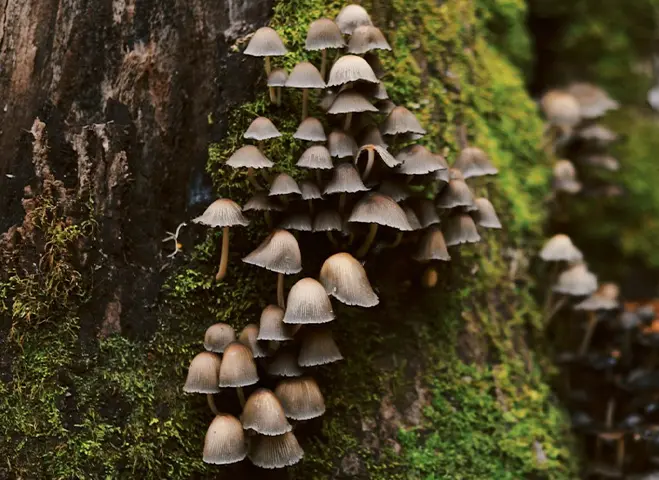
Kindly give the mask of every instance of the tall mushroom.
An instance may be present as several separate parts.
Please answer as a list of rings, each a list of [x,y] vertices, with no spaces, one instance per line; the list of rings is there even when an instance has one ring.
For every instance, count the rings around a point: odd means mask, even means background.
[[[322,78],[325,78],[327,63],[327,49],[340,49],[345,46],[345,42],[338,26],[335,22],[327,18],[322,18],[311,23],[307,35],[305,45],[305,49],[309,51],[321,50],[321,62],[320,73]]]
[[[275,30],[269,27],[262,27],[256,31],[250,40],[247,47],[243,53],[246,55],[265,58],[265,71],[268,76],[271,72],[271,66],[270,57],[275,56],[284,56],[288,51]]]
[[[343,128],[346,132],[350,129],[353,113],[372,112],[376,112],[379,110],[369,102],[364,96],[357,92],[352,90],[348,90],[340,93],[335,99],[327,113],[333,115],[342,114],[346,115]]]
[[[207,395],[208,404],[212,412],[217,415],[219,412],[214,402],[213,394],[220,392],[218,385],[218,381],[221,368],[221,360],[219,356],[211,352],[203,352],[196,355],[190,363],[186,380],[183,390],[187,393],[202,393]]]
[[[283,69],[277,68],[279,69],[273,69],[268,76],[267,83],[269,88],[269,92],[271,103],[278,105],[281,105],[281,95],[282,87],[285,87],[285,84],[288,78],[288,73]]]
[[[250,145],[246,145],[237,150],[226,162],[227,165],[233,168],[247,168],[247,177],[249,182],[258,190],[263,189],[254,177],[254,169],[270,168],[275,164],[265,156],[256,146]]]
[[[281,137],[281,134],[272,122],[272,121],[265,117],[258,117],[252,121],[250,125],[244,134],[244,138],[256,140],[259,150],[263,153],[263,141],[269,139]]]
[[[258,376],[253,354],[250,348],[238,342],[233,342],[226,347],[219,370],[219,388],[231,387],[236,388],[237,393],[241,406],[245,406],[245,399],[242,387],[252,385],[258,382]]]
[[[319,280],[329,295],[333,296],[343,303],[351,306],[372,307],[378,304],[379,300],[372,288],[362,264],[351,255],[345,252],[341,252],[333,255],[326,259],[322,266],[320,273]]]
[[[302,89],[302,108],[301,119],[303,120],[307,118],[308,114],[308,97],[309,89],[323,89],[326,85],[324,80],[317,68],[309,62],[301,62],[296,65],[291,72],[286,82],[286,87],[293,88],[298,88]]]

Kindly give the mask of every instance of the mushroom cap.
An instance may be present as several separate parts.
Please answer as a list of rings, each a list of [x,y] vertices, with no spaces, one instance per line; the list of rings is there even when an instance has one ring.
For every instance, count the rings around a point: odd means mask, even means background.
[[[394,200],[387,196],[377,192],[372,192],[367,194],[357,202],[347,222],[368,223],[372,223],[390,227],[400,230],[409,231],[412,229],[403,210]]]
[[[540,102],[543,111],[549,122],[555,125],[570,128],[574,127],[580,122],[581,118],[580,106],[576,98],[569,93],[558,90],[551,90],[544,94]]]
[[[447,246],[451,246],[468,243],[478,243],[481,239],[472,217],[467,214],[460,214],[448,218],[445,228],[445,238]]]
[[[336,166],[333,170],[333,174],[332,178],[326,186],[323,194],[346,193],[353,193],[363,191],[367,191],[368,189],[364,184],[356,169],[350,163],[344,163]]]
[[[211,352],[201,352],[194,357],[190,364],[185,384],[183,388],[184,392],[189,393],[203,393],[210,394],[219,392],[218,381],[219,375],[221,368],[221,360],[219,356]]]
[[[259,332],[257,338],[259,340],[286,341],[293,338],[291,328],[283,323],[284,314],[284,310],[280,307],[276,305],[267,305],[261,313]]]
[[[435,172],[434,173],[434,180],[440,182],[444,183],[448,183],[450,181],[450,177],[449,170],[439,170]]]
[[[236,340],[235,332],[232,326],[225,323],[217,323],[212,325],[206,330],[204,340],[204,348],[208,351],[219,353],[222,353],[228,344]]]
[[[367,11],[359,5],[351,4],[342,8],[341,10],[335,19],[335,21],[339,28],[341,33],[351,35],[357,27],[364,25],[372,25],[371,19]]]
[[[620,162],[614,157],[610,155],[602,154],[592,154],[582,157],[580,159],[584,164],[595,167],[602,168],[609,171],[614,172],[618,171],[620,168]]]
[[[335,362],[343,359],[343,358],[333,338],[331,330],[327,328],[320,328],[308,331],[304,334],[298,360],[298,364],[303,367],[309,367],[323,365]]]
[[[286,82],[288,78],[288,73],[283,68],[277,68],[272,70],[268,77],[267,82],[267,86],[272,87],[284,87]]]
[[[413,231],[420,230],[423,228],[415,212],[410,206],[404,205],[402,208],[406,215],[409,223]]]
[[[267,117],[258,117],[252,121],[246,132],[244,134],[244,138],[257,140],[258,141],[280,137],[281,134],[272,122]]]
[[[223,355],[221,365],[219,369],[219,387],[241,387],[251,385],[258,382],[257,370],[252,351],[248,346],[238,342],[233,342],[226,347]]]
[[[302,194],[297,184],[293,178],[289,175],[284,173],[279,173],[273,181],[269,191],[269,196],[275,196],[293,194]]]
[[[363,54],[373,50],[385,50],[390,51],[391,47],[380,29],[372,25],[363,25],[354,29],[348,45],[348,52],[355,54]]]
[[[275,436],[267,436],[257,435],[251,441],[249,446],[248,457],[252,463],[258,467],[266,469],[271,469],[282,468],[296,464],[303,458],[304,453],[297,440],[293,432],[288,432],[283,435]]]
[[[323,125],[317,118],[311,117],[307,117],[301,122],[293,136],[293,138],[300,140],[316,142],[323,142],[327,140]]]
[[[578,137],[587,141],[592,141],[603,145],[607,145],[618,140],[618,134],[603,125],[597,124],[593,124],[581,129],[577,133]]]
[[[309,180],[302,180],[299,185],[300,187],[302,200],[306,200],[323,199],[319,188],[313,181]]]
[[[388,116],[396,107],[397,106],[394,102],[389,99],[381,101],[379,101],[376,105],[380,113],[380,114]]]
[[[321,211],[317,213],[313,221],[313,232],[330,231],[342,231],[342,222],[340,214],[335,210],[327,209]]]
[[[421,145],[412,145],[404,148],[396,155],[396,160],[402,163],[398,169],[398,173],[409,175],[423,175],[447,168],[441,163],[436,156],[425,147]]]
[[[379,300],[372,288],[370,284],[365,271],[361,263],[348,253],[342,252],[333,255],[326,259],[321,269],[319,279],[328,294],[338,299],[339,301],[348,305],[353,305],[365,307],[371,307],[378,304]]]
[[[402,162],[389,153],[385,147],[375,144],[367,144],[360,147],[360,148],[355,156],[355,163],[357,163],[363,155],[368,156],[369,151],[374,151],[375,157],[380,159],[384,164],[391,168],[393,168],[400,165]]]
[[[555,261],[578,262],[583,259],[583,254],[572,242],[568,236],[564,234],[555,235],[545,243],[539,255],[542,260],[547,261]]]
[[[346,45],[338,25],[333,20],[326,18],[321,18],[311,23],[308,30],[305,45],[305,49],[310,51],[321,50],[332,48],[342,48]]]
[[[286,417],[282,406],[280,402],[273,392],[264,388],[259,388],[250,395],[245,404],[241,418],[244,429],[251,429],[262,435],[275,436],[290,432],[292,428]]]
[[[266,371],[269,375],[285,377],[298,377],[302,375],[303,371],[298,364],[296,354],[289,350],[280,350],[275,355],[273,359],[266,365]]]
[[[285,55],[288,51],[275,30],[269,27],[260,27],[254,34],[250,40],[247,47],[243,53],[247,55],[260,57],[271,56],[280,56]]]
[[[460,180],[464,181],[465,179],[464,175],[461,170],[460,170],[456,168],[449,168],[448,172],[449,176],[449,181],[452,180]]]
[[[377,53],[375,52],[369,52],[365,54],[364,53],[363,57],[372,68],[377,78],[380,79],[387,73],[383,66]]]
[[[370,125],[363,129],[359,137],[359,145],[362,146],[371,144],[386,148],[387,145],[383,138],[379,129],[376,125]]]
[[[201,216],[194,218],[192,222],[214,227],[246,226],[250,222],[243,216],[240,205],[229,199],[218,199],[213,202],[204,212]]]
[[[575,310],[593,311],[600,310],[614,310],[618,308],[620,304],[615,298],[609,298],[602,294],[600,291],[602,287],[600,289],[581,302],[574,306]]]
[[[380,100],[386,100],[390,98],[383,83],[380,82],[376,84],[372,83],[359,83],[355,84],[354,89],[366,97],[371,99]]]
[[[221,465],[239,462],[245,458],[247,454],[247,450],[242,423],[234,416],[227,414],[216,415],[208,429],[205,437],[203,453],[203,460],[205,463]]]
[[[461,151],[459,156],[453,167],[460,170],[462,172],[465,179],[470,178],[488,175],[494,175],[498,173],[498,169],[492,164],[487,154],[479,148],[475,147],[467,147]]]
[[[485,228],[497,229],[501,229],[502,225],[491,202],[486,198],[481,197],[474,200],[474,205],[478,208],[474,213],[474,219],[476,224]]]
[[[326,84],[317,68],[309,62],[304,61],[297,64],[290,73],[286,82],[285,86],[289,88],[302,88],[321,89],[325,88]]]
[[[341,158],[352,157],[358,149],[357,145],[353,137],[342,131],[338,130],[333,130],[328,137],[328,148],[332,157]]]
[[[423,135],[427,133],[421,125],[415,115],[403,106],[396,106],[390,112],[384,122],[381,129],[383,135],[396,135],[408,133],[413,133]]]
[[[335,317],[329,297],[322,284],[313,278],[303,278],[296,283],[289,291],[285,314],[283,320],[284,324],[318,324],[332,321]]]
[[[424,233],[419,243],[417,251],[413,258],[418,261],[422,262],[434,260],[449,261],[451,258],[448,252],[446,242],[440,229],[436,226],[430,226]]]
[[[265,192],[256,192],[248,201],[243,208],[243,211],[281,211],[284,209],[283,206],[276,202],[273,198],[268,196]]]
[[[379,81],[368,62],[361,57],[353,55],[346,55],[341,57],[335,62],[330,71],[327,87],[337,87],[352,82],[361,81],[373,83],[378,83]]]
[[[302,268],[301,263],[301,252],[297,240],[290,232],[280,229],[276,229],[252,252],[242,260],[246,263],[258,266],[278,273],[287,274],[294,274],[300,272]]]
[[[452,208],[460,206],[465,206],[465,207],[473,205],[474,201],[473,195],[469,187],[464,180],[454,179],[449,181],[447,185],[440,193],[437,198],[437,206],[440,208]]]
[[[434,204],[432,201],[424,198],[419,198],[416,203],[416,207],[415,211],[422,227],[422,228],[426,228],[432,225],[438,225],[441,221]]]
[[[347,90],[340,93],[335,99],[327,113],[330,114],[340,114],[366,112],[368,111],[373,112],[378,112],[378,109],[370,103],[368,99],[361,94],[353,90]]]
[[[275,164],[266,157],[263,154],[255,145],[245,145],[239,149],[226,161],[226,165],[235,168],[253,168],[257,169],[264,168],[270,168]]]
[[[325,112],[330,108],[335,99],[338,95],[338,92],[333,89],[331,90],[326,90],[317,105]]]
[[[332,158],[328,149],[322,145],[314,145],[304,151],[295,165],[302,168],[317,169],[329,169],[333,168]]]
[[[268,356],[267,351],[260,346],[258,342],[259,328],[256,324],[250,323],[245,326],[238,337],[238,341],[249,348],[252,352],[253,358],[262,358]]]
[[[298,231],[312,231],[312,222],[311,218],[309,214],[305,212],[296,212],[288,215],[279,223],[278,228],[291,230]]]
[[[564,191],[570,193],[576,193],[581,190],[581,183],[576,180],[576,170],[573,164],[568,160],[560,160],[555,163],[553,170],[553,186],[556,191]]]
[[[383,180],[378,189],[378,192],[388,196],[397,202],[405,200],[411,196],[411,193],[406,183],[393,180],[387,179]]]
[[[614,100],[601,88],[593,84],[582,82],[578,82],[570,85],[567,89],[567,93],[571,94],[578,102],[580,109],[580,113],[583,118],[596,118],[601,116],[610,110],[614,110],[619,108],[619,103]]]
[[[597,289],[597,278],[593,273],[589,272],[587,266],[583,263],[577,263],[566,270],[560,275],[556,284],[553,288],[554,292],[575,296],[582,296],[589,295]]]
[[[309,377],[300,377],[281,380],[275,389],[275,394],[280,401],[287,417],[294,420],[307,420],[321,416],[325,413],[325,405],[323,396],[317,384],[313,378]]]

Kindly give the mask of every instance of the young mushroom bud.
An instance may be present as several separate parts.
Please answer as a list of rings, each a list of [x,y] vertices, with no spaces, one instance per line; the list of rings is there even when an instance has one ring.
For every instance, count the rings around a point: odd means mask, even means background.
[[[212,325],[206,330],[204,340],[204,348],[208,351],[219,353],[222,353],[228,344],[236,340],[234,328],[225,323],[217,323]]]
[[[223,465],[235,463],[242,461],[247,456],[247,450],[243,427],[240,421],[231,415],[227,414],[220,414],[214,418],[209,427],[205,437],[203,455],[203,461],[210,464]]]
[[[361,263],[348,253],[342,252],[331,256],[324,262],[321,270],[319,279],[328,294],[336,298],[343,303],[350,305],[366,307],[371,307],[377,305],[379,301],[369,282],[365,271]]]
[[[248,453],[248,457],[254,465],[261,468],[268,469],[282,468],[296,464],[303,458],[303,451],[298,442],[295,436],[292,432],[288,432],[282,435],[276,436],[257,435],[251,440]]]
[[[250,429],[260,434],[271,436],[282,435],[293,430],[285,415],[284,411],[280,402],[273,392],[267,389],[261,388],[252,393],[245,404],[241,418],[244,430]]]

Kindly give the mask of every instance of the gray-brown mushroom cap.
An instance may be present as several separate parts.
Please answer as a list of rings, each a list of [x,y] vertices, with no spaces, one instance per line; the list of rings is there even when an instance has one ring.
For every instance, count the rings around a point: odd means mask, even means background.
[[[320,328],[305,332],[298,359],[298,364],[303,367],[312,367],[332,363],[343,359],[343,358],[333,338],[331,330],[327,328]]]
[[[282,435],[293,430],[286,417],[282,406],[280,402],[273,392],[264,388],[260,388],[251,394],[245,404],[241,418],[244,429],[250,429],[260,434],[271,436]]]
[[[371,144],[379,146],[387,149],[387,144],[384,140],[379,129],[376,125],[370,125],[363,130],[360,134],[359,139],[359,145],[362,146]]]
[[[318,232],[327,231],[325,232],[334,231],[342,231],[342,222],[340,214],[335,210],[325,209],[327,210],[323,210],[316,215],[313,221],[313,231]]]
[[[418,261],[422,262],[434,260],[447,261],[451,259],[444,236],[441,231],[437,226],[432,226],[425,231],[419,243],[417,251],[413,258]]]
[[[301,122],[293,136],[295,139],[314,142],[323,142],[327,140],[323,125],[317,118],[311,117],[307,117]]]
[[[322,284],[313,278],[303,278],[296,283],[289,291],[285,314],[283,320],[284,324],[317,324],[326,323],[332,321],[335,317],[329,297]]]
[[[279,223],[278,228],[297,231],[312,231],[312,222],[311,217],[309,213],[303,212],[296,212],[288,215]]]
[[[353,55],[345,55],[337,60],[331,68],[327,85],[329,87],[337,87],[352,82],[362,81],[366,82],[375,83],[379,82],[370,65],[361,57]]]
[[[342,252],[333,255],[324,261],[320,274],[319,279],[328,294],[337,298],[340,302],[350,305],[366,307],[371,307],[378,304],[379,300],[372,288],[370,284],[365,271],[361,263],[348,253]]]
[[[419,219],[413,209],[409,205],[404,205],[402,208],[406,215],[409,223],[413,231],[420,230],[423,228],[421,224]]]
[[[390,51],[391,47],[385,37],[381,30],[374,26],[370,25],[363,25],[356,28],[353,32],[348,45],[348,52],[355,54],[363,54],[373,50],[383,50]]]
[[[273,198],[268,196],[265,192],[256,192],[253,197],[250,198],[243,208],[243,211],[281,211],[284,209],[283,206],[276,202]]]
[[[261,313],[259,331],[257,338],[259,340],[286,341],[293,338],[291,329],[283,323],[284,314],[284,310],[280,307],[276,305],[267,305]]]
[[[575,97],[569,93],[558,90],[551,90],[543,95],[540,103],[544,113],[550,123],[563,127],[571,128],[577,125],[581,119],[580,105]]]
[[[208,351],[219,353],[223,352],[227,345],[236,340],[234,329],[229,325],[225,323],[217,323],[212,325],[206,330],[204,340],[204,348]]]
[[[244,138],[260,141],[268,139],[280,137],[281,134],[272,122],[267,117],[258,117],[252,121],[246,132],[244,134]]]
[[[609,298],[600,292],[601,288],[600,289],[581,302],[574,306],[575,310],[591,311],[604,310],[616,310],[620,305],[620,304],[616,298]]]
[[[332,178],[324,190],[324,194],[345,193],[353,193],[363,191],[367,191],[368,189],[364,184],[356,169],[350,163],[344,163],[336,166],[333,170],[333,174]]]
[[[379,192],[390,197],[396,202],[400,202],[409,198],[412,194],[407,186],[408,184],[392,180],[383,180],[378,189]]]
[[[266,436],[258,435],[253,438],[250,443],[248,453],[248,457],[253,464],[260,468],[269,469],[284,468],[298,463],[303,457],[304,453],[297,440],[293,432],[288,432],[283,435],[275,436]]]
[[[250,40],[247,47],[243,53],[247,55],[259,57],[272,56],[280,56],[284,55],[288,52],[276,31],[269,27],[262,27],[257,30]]]
[[[243,428],[239,420],[233,416],[228,414],[220,414],[215,417],[211,423],[208,429],[205,437],[203,455],[203,462],[211,464],[222,465],[236,463],[241,461],[247,456],[247,450]]]
[[[219,356],[211,352],[201,352],[194,357],[190,364],[185,384],[183,388],[184,392],[189,393],[203,393],[210,394],[219,392],[218,383],[219,374],[221,369],[221,360]]]
[[[568,160],[563,159],[556,162],[553,169],[553,188],[558,191],[564,191],[568,193],[578,193],[581,189],[581,184],[577,179],[577,174],[574,165]]]
[[[295,165],[302,168],[317,169],[329,169],[333,168],[332,158],[328,149],[322,145],[314,145],[304,151]]]
[[[421,135],[425,135],[427,132],[421,125],[415,115],[403,106],[395,106],[387,116],[381,129],[383,135],[398,135],[408,133],[413,133]]]
[[[304,373],[298,364],[297,359],[297,355],[290,350],[280,349],[275,356],[266,366],[266,371],[269,375],[283,377],[299,377]]]
[[[313,182],[309,180],[304,180],[299,183],[301,194],[301,198],[304,200],[309,200],[322,199],[322,196],[319,187]]]
[[[545,261],[555,261],[578,262],[583,259],[583,254],[572,242],[568,236],[564,234],[557,234],[547,241],[539,254],[541,259]]]
[[[355,206],[348,220],[350,222],[376,224],[386,226],[404,231],[410,231],[412,229],[402,208],[392,199],[380,193],[373,192],[364,196]]]
[[[243,215],[240,206],[230,199],[218,199],[211,204],[204,212],[201,216],[194,218],[192,222],[214,227],[246,226],[250,223]]]
[[[441,221],[435,206],[432,201],[424,198],[417,199],[415,211],[420,222],[422,227],[426,228],[432,225],[438,225]]]
[[[465,179],[489,175],[494,175],[498,173],[498,169],[492,164],[487,154],[479,148],[475,147],[467,147],[462,150],[453,168],[459,169],[462,172]]]
[[[289,88],[298,88],[321,89],[325,88],[325,82],[317,68],[309,62],[301,62],[296,65],[290,73],[286,82],[285,86]]]
[[[279,173],[273,181],[269,191],[269,196],[275,196],[293,194],[301,194],[299,187],[293,178],[289,175],[284,173]]]
[[[241,332],[239,336],[238,341],[249,348],[252,352],[253,358],[261,358],[269,356],[267,352],[258,342],[259,328],[256,324],[250,323],[245,326]]]
[[[286,82],[288,78],[288,73],[284,69],[278,68],[272,70],[268,77],[267,82],[267,86],[272,87],[284,87]]]
[[[580,82],[571,84],[566,91],[575,98],[579,105],[582,118],[596,118],[601,116],[610,110],[615,110],[619,108],[619,103],[614,100],[602,89],[595,85],[583,82]]]
[[[321,392],[317,384],[313,378],[307,377],[294,378],[282,380],[277,386],[275,390],[275,394],[280,401],[288,418],[301,421],[319,417],[325,413],[325,403]]]
[[[474,204],[477,208],[473,216],[476,224],[485,228],[497,229],[501,229],[502,225],[491,202],[486,198],[481,197],[474,200]]]
[[[226,347],[222,358],[222,362],[219,371],[219,387],[240,387],[252,385],[258,382],[258,378],[256,366],[251,349],[239,342],[233,342]]]
[[[440,162],[436,156],[425,147],[421,145],[412,145],[402,149],[395,158],[401,163],[398,169],[398,173],[408,175],[423,175],[447,168]]]
[[[351,35],[357,27],[365,25],[372,25],[371,19],[367,11],[359,5],[352,4],[343,7],[335,19],[335,21],[339,28],[341,33]]]
[[[286,274],[294,274],[300,272],[302,268],[301,263],[301,252],[297,241],[293,235],[285,230],[277,229],[270,234],[257,248],[242,260],[246,263],[254,265],[279,273]]]
[[[446,187],[441,191],[437,198],[437,206],[440,208],[452,208],[460,206],[464,206],[467,207],[473,205],[474,201],[473,195],[470,189],[464,180],[454,179],[455,180],[450,180]]]
[[[346,45],[338,25],[333,20],[326,18],[321,18],[311,23],[311,24],[308,30],[305,45],[305,49],[311,51],[321,50],[333,48],[342,48]]]
[[[552,289],[556,292],[573,296],[584,296],[589,295],[596,291],[597,287],[597,278],[593,273],[589,272],[587,266],[582,263],[578,263],[569,268],[560,275],[556,284]]]
[[[242,147],[238,150],[226,161],[226,165],[235,168],[253,168],[257,169],[264,168],[270,168],[275,164],[265,156],[255,145],[247,145]]]
[[[460,214],[448,218],[444,230],[444,234],[447,246],[451,246],[468,243],[478,243],[481,239],[472,217],[467,214]]]
[[[327,113],[330,114],[341,114],[367,112],[376,112],[379,110],[369,102],[369,100],[359,93],[352,90],[346,90],[348,91],[341,92],[335,99]]]
[[[357,145],[353,137],[342,131],[335,130],[330,133],[328,140],[328,148],[332,157],[339,158],[352,157],[358,149]]]

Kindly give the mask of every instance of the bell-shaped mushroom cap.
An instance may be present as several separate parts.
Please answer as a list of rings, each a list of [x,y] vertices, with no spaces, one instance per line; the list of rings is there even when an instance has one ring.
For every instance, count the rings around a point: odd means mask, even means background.
[[[252,463],[258,467],[266,469],[271,469],[282,468],[296,464],[303,458],[304,453],[292,431],[285,434],[277,436],[265,436],[257,435],[251,441],[249,446],[248,457]]]
[[[267,117],[258,117],[252,121],[244,135],[244,138],[257,140],[258,141],[280,137],[281,134],[272,122]]]
[[[488,175],[494,175],[498,173],[498,169],[493,166],[487,154],[479,148],[475,147],[467,147],[461,151],[459,156],[453,167],[460,170],[462,172],[465,179],[470,178]]]
[[[351,35],[357,27],[365,25],[372,25],[371,18],[365,9],[359,5],[352,4],[344,7],[342,9],[336,17],[335,21],[339,28],[341,33]]]
[[[620,305],[618,301],[619,291],[619,287],[613,283],[605,283],[600,286],[597,291],[574,307],[577,310],[595,311],[598,310],[616,310]]]
[[[579,104],[581,116],[584,118],[596,118],[601,116],[610,110],[614,110],[619,108],[619,103],[609,97],[605,91],[595,85],[583,82],[580,82],[571,84],[566,91],[573,96]]]
[[[309,214],[305,212],[299,212],[295,213],[292,213],[288,215],[279,223],[278,228],[291,230],[298,231],[312,231],[312,222],[311,218]]]
[[[338,299],[339,301],[348,305],[353,305],[365,307],[371,307],[377,305],[379,301],[370,284],[365,271],[361,263],[348,253],[342,252],[333,255],[324,261],[322,266],[319,279],[328,294]]]
[[[378,189],[379,192],[383,194],[388,196],[397,202],[403,201],[411,196],[411,193],[406,183],[403,183],[392,180],[383,180]]]
[[[437,157],[425,147],[421,145],[412,145],[402,149],[395,158],[403,164],[398,168],[398,173],[409,175],[423,175],[446,168],[442,163],[438,161]]]
[[[585,164],[591,166],[604,169],[610,171],[615,172],[620,169],[620,162],[614,157],[610,155],[598,154],[591,154],[580,158],[580,161]]]
[[[354,155],[358,148],[354,138],[342,131],[335,130],[330,133],[328,140],[328,148],[332,157],[340,158],[351,157]]]
[[[333,338],[331,330],[326,328],[322,328],[306,332],[303,337],[302,344],[298,359],[298,364],[303,367],[309,367],[323,365],[335,362],[343,359],[343,358]]]
[[[221,368],[221,361],[219,356],[210,352],[203,352],[196,355],[191,362],[183,390],[188,393],[216,393],[220,391],[218,387],[218,380]]]
[[[214,227],[246,226],[250,223],[243,215],[240,206],[230,199],[218,199],[211,204],[204,212],[201,216],[194,218],[192,222]]]
[[[407,133],[414,133],[422,135],[426,134],[426,130],[421,126],[416,116],[405,107],[403,106],[396,106],[388,115],[383,124],[381,130],[383,135],[397,135]]]
[[[250,198],[243,208],[243,211],[248,211],[252,210],[257,211],[281,211],[284,209],[283,206],[276,202],[273,198],[268,196],[265,192],[256,192],[253,197]]]
[[[295,139],[314,142],[325,142],[327,139],[322,123],[317,118],[311,117],[307,117],[301,122],[293,136]]]
[[[291,72],[286,82],[285,86],[291,88],[301,88],[322,89],[326,87],[325,82],[317,68],[309,62],[301,62],[296,65]]]
[[[436,226],[430,226],[424,233],[419,243],[417,251],[413,258],[418,261],[422,262],[434,260],[449,261],[451,258],[448,252],[446,243],[443,235],[440,229]]]
[[[433,202],[427,199],[422,198],[417,200],[416,205],[415,211],[422,227],[422,228],[426,228],[432,225],[436,225],[440,223],[440,219],[435,206]]]
[[[258,342],[259,328],[256,324],[250,323],[245,326],[241,332],[239,336],[238,341],[249,348],[252,352],[253,358],[260,358],[268,356],[266,350],[261,347]]]
[[[297,363],[297,355],[290,350],[286,349],[280,349],[275,355],[273,359],[266,366],[266,371],[269,375],[285,377],[298,377],[302,375],[303,371]]]
[[[353,193],[363,191],[367,191],[368,189],[364,184],[356,169],[350,163],[344,163],[336,166],[333,170],[333,174],[332,178],[324,190],[324,194],[345,193]]]
[[[378,83],[378,80],[369,64],[361,57],[353,55],[345,55],[337,60],[331,68],[327,85],[329,87],[337,87],[352,82],[361,81],[373,83]]]
[[[292,428],[285,415],[284,411],[280,402],[273,392],[264,388],[260,388],[252,393],[245,404],[241,418],[244,429],[251,429],[261,434],[270,436],[281,435],[292,430]]]
[[[473,195],[470,189],[464,180],[454,179],[449,181],[447,186],[441,191],[437,198],[437,206],[440,208],[452,208],[460,206],[464,206],[467,207],[473,205],[474,201]]]
[[[322,18],[311,23],[308,30],[305,45],[305,49],[310,51],[321,50],[332,48],[341,48],[345,46],[345,42],[338,26],[335,22],[327,18]]]
[[[581,120],[580,106],[576,98],[571,94],[558,90],[551,90],[544,94],[540,102],[543,111],[549,122],[558,126],[570,128],[576,126]]]
[[[322,195],[321,194],[318,186],[313,182],[309,180],[302,180],[299,185],[301,192],[301,196],[303,200],[307,200],[322,199]]]
[[[243,53],[247,55],[260,57],[271,56],[281,56],[286,54],[287,50],[276,31],[269,27],[262,27],[257,30],[250,40],[247,47]]]
[[[359,145],[362,146],[371,144],[386,148],[387,145],[383,138],[379,129],[376,125],[371,125],[362,130],[359,137]]]
[[[204,340],[204,348],[208,351],[219,353],[222,353],[227,345],[236,340],[234,329],[229,325],[225,323],[217,323],[212,325],[206,330]]]
[[[374,151],[375,157],[380,159],[384,164],[391,168],[398,166],[402,163],[394,157],[387,151],[385,147],[375,144],[367,144],[360,147],[360,148],[355,156],[355,164],[362,158],[367,158],[369,152]]]
[[[380,79],[387,73],[383,66],[377,53],[375,52],[367,52],[363,57],[372,68],[377,78]]]
[[[274,179],[270,188],[269,196],[275,196],[291,194],[302,194],[297,184],[293,178],[289,175],[284,173],[280,173]]]
[[[491,202],[486,198],[481,197],[474,200],[474,205],[478,208],[474,213],[474,219],[476,224],[485,228],[497,229],[501,229],[502,225]]]
[[[348,45],[348,52],[355,54],[362,54],[374,50],[386,50],[390,51],[391,47],[382,32],[377,27],[370,25],[362,25],[354,30]]]
[[[313,232],[332,231],[342,231],[342,222],[340,214],[335,210],[327,209],[317,213],[313,221]]]
[[[451,246],[468,243],[478,243],[481,239],[472,217],[467,214],[460,214],[448,218],[445,229],[445,238],[447,246]]]
[[[258,266],[278,273],[289,274],[294,274],[300,272],[302,268],[301,263],[301,252],[297,240],[291,233],[281,229],[276,229],[252,252],[242,260],[246,263]]]
[[[261,313],[260,324],[257,340],[262,340],[284,341],[292,339],[292,332],[290,328],[283,323],[284,314],[284,310],[280,307],[276,305],[267,305]]]
[[[257,169],[264,168],[270,168],[275,164],[266,157],[263,154],[255,145],[247,145],[242,147],[238,150],[226,161],[226,165],[235,168],[253,168]]]
[[[587,266],[583,263],[577,263],[569,268],[560,275],[556,284],[553,288],[554,292],[575,296],[582,296],[589,295],[597,289],[597,279],[595,275],[588,270]]]
[[[406,205],[402,207],[406,215],[409,223],[413,231],[419,230],[423,228],[418,217],[412,208]]]
[[[205,463],[221,465],[239,462],[245,458],[247,454],[247,450],[243,428],[241,422],[233,416],[228,414],[220,414],[215,417],[208,428],[205,438],[203,454],[203,460]]]
[[[576,180],[576,170],[573,164],[568,160],[558,160],[554,166],[553,171],[553,186],[555,190],[568,192],[569,193],[576,193],[581,190],[581,183]]]
[[[336,114],[355,113],[371,111],[372,112],[376,112],[379,110],[369,102],[369,100],[359,93],[353,90],[348,90],[340,93],[335,99],[327,113],[330,114]]]
[[[376,106],[381,114],[386,116],[390,115],[392,111],[398,106],[389,99],[383,101],[377,102]]]
[[[291,289],[288,295],[287,305],[283,322],[287,324],[317,324],[330,322],[335,318],[330,300],[326,291],[322,284],[313,278],[303,278],[296,283]]]
[[[303,168],[316,169],[329,169],[333,168],[332,158],[328,149],[322,145],[314,145],[304,151],[296,164],[296,166]]]
[[[286,82],[288,78],[288,73],[284,69],[278,68],[272,70],[268,77],[267,82],[267,86],[272,87],[284,87]]]
[[[579,138],[587,141],[591,141],[601,145],[607,145],[617,140],[619,136],[614,131],[600,124],[593,124],[579,130],[577,134]]]
[[[325,413],[325,403],[321,392],[317,384],[313,378],[307,377],[294,378],[282,380],[275,389],[275,394],[280,401],[288,418],[301,421],[319,417]]]
[[[403,210],[394,200],[387,196],[376,192],[371,192],[363,197],[355,206],[348,220],[349,222],[366,223],[372,223],[390,227],[400,230],[409,231],[412,229]]]
[[[222,362],[219,371],[219,387],[241,387],[255,384],[258,380],[256,365],[254,361],[252,350],[244,344],[237,342],[233,342],[226,347],[222,358]]]
[[[547,241],[540,252],[540,258],[545,261],[555,261],[578,262],[582,260],[583,258],[582,252],[575,246],[567,235],[563,234],[557,234]]]

